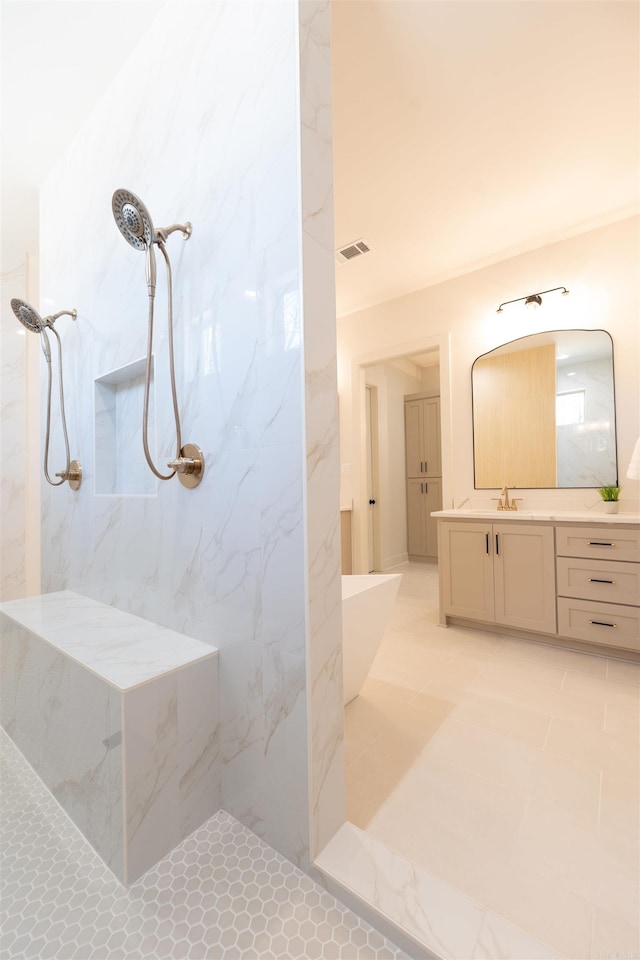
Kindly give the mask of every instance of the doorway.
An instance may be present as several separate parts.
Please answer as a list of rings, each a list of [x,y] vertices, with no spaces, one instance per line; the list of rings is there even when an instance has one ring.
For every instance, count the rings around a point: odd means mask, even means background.
[[[383,572],[408,559],[407,545],[398,544],[398,533],[406,533],[406,480],[403,411],[394,419],[390,414],[389,396],[398,394],[397,383],[394,391],[389,388],[389,379],[375,374],[384,366],[408,367],[407,362],[430,355],[435,359],[438,383],[435,392],[439,392],[442,460],[442,505],[450,504],[451,474],[450,383],[448,334],[442,334],[418,341],[390,346],[370,354],[353,358],[351,365],[351,408],[346,404],[341,405],[341,430],[351,435],[352,458],[349,491],[352,495],[352,542],[353,574]],[[376,425],[371,424],[371,403],[375,408]],[[375,437],[373,455],[369,447],[370,432]],[[420,385],[406,388],[404,392],[408,395],[418,389]],[[370,555],[373,543],[373,563]],[[369,389],[374,388],[373,399]]]

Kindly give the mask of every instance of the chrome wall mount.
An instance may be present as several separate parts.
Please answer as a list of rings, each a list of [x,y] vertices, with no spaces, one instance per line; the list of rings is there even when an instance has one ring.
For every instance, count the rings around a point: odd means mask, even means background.
[[[125,189],[117,189],[112,196],[112,209],[116,225],[127,242],[136,249],[146,253],[146,275],[149,301],[147,358],[146,362],[143,421],[143,446],[146,460],[151,470],[158,479],[167,480],[178,474],[181,483],[190,489],[199,484],[204,474],[204,457],[200,448],[193,444],[182,445],[180,420],[176,390],[173,333],[172,272],[165,242],[172,233],[181,231],[184,241],[192,235],[192,223],[176,224],[162,228],[155,228],[145,205],[136,195]],[[161,473],[153,462],[148,445],[148,426],[150,385],[153,341],[154,308],[156,279],[156,265],[154,244],[158,245],[166,264],[167,280],[169,364],[176,437],[176,455],[167,465],[171,471],[168,475]]]
[[[71,489],[77,491],[80,487],[82,479],[82,468],[79,460],[70,460],[70,453],[65,413],[64,398],[62,352],[62,345],[60,337],[54,326],[54,322],[62,316],[70,316],[74,322],[77,318],[77,310],[62,310],[55,314],[42,318],[34,308],[23,300],[15,298],[11,300],[11,307],[15,316],[29,331],[40,334],[41,344],[47,365],[48,375],[47,404],[47,414],[44,457],[43,465],[45,478],[50,485],[59,486],[68,481]],[[65,469],[54,474],[61,479],[57,481],[51,479],[48,466],[50,438],[52,379],[52,355],[47,331],[51,331],[57,339],[58,345],[59,373],[59,390],[60,410],[66,457]]]

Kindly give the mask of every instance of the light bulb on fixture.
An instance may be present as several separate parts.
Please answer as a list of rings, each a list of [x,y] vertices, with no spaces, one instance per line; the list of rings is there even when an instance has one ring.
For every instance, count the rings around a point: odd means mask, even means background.
[[[497,313],[502,313],[505,306],[518,302],[524,301],[526,308],[535,309],[542,305],[542,295],[553,292],[560,291],[562,296],[566,296],[570,293],[567,288],[563,286],[545,290],[535,294],[525,296],[501,303],[497,309]]]

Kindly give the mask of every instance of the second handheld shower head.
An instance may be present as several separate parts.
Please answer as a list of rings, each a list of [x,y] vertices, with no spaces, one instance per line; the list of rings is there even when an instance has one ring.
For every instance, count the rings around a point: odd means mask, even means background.
[[[47,324],[40,316],[34,308],[24,301],[16,298],[11,300],[11,308],[17,319],[29,330],[33,332],[40,333]]]
[[[46,480],[52,485],[57,486],[68,480],[72,490],[79,490],[82,474],[81,464],[76,460],[71,461],[70,456],[65,413],[62,362],[62,347],[60,338],[54,326],[54,321],[64,315],[71,316],[74,321],[77,317],[76,309],[70,311],[64,310],[43,319],[29,303],[14,297],[11,301],[11,307],[15,316],[29,331],[40,334],[41,346],[47,362],[48,374],[47,415],[44,460],[44,472]],[[64,471],[56,473],[61,481],[51,481],[48,470],[48,462],[51,416],[52,358],[47,330],[52,332],[58,341],[59,361],[59,380],[60,408],[66,455],[66,465]]]

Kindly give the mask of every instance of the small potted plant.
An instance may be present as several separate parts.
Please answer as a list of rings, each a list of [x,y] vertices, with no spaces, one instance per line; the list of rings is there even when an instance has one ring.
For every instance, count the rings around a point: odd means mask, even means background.
[[[598,492],[604,502],[605,513],[618,513],[618,504],[621,488],[613,485],[598,487]]]

